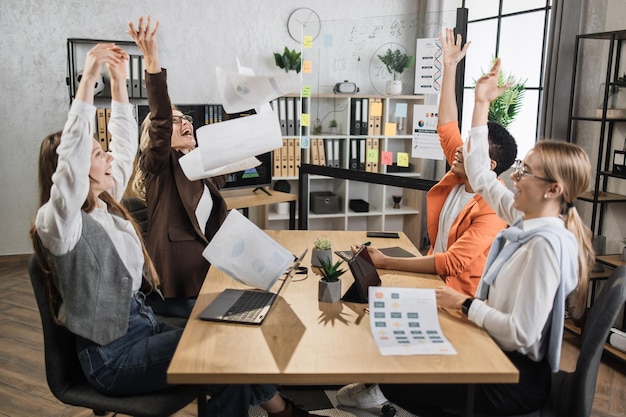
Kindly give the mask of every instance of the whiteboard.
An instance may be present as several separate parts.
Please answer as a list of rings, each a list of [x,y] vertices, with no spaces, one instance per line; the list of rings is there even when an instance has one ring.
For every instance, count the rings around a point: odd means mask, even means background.
[[[430,19],[426,19],[426,23],[418,24],[417,15],[399,15],[352,19],[322,20],[319,35],[314,39],[310,48],[301,48],[303,61],[310,61],[311,71],[302,75],[302,84],[311,86],[311,94],[332,94],[335,83],[346,81],[356,83],[360,90],[358,94],[385,95],[386,82],[392,78],[385,66],[377,56],[385,53],[387,49],[399,49],[411,56],[416,55],[416,39],[428,33],[435,37],[441,27],[454,27],[454,15],[447,13],[433,13]],[[404,94],[412,94],[414,87],[415,68],[413,67],[405,70],[401,75]]]

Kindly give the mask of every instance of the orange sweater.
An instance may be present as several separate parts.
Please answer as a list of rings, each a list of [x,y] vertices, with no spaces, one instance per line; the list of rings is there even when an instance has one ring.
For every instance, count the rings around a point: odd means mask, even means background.
[[[447,285],[469,296],[474,295],[484,268],[485,262],[492,242],[499,231],[506,227],[506,223],[497,216],[495,212],[485,201],[482,197],[476,194],[461,211],[452,225],[448,236],[446,253],[435,253],[435,263],[436,273],[440,275]],[[440,213],[448,196],[454,187],[463,182],[461,178],[449,170],[444,176],[427,194],[427,228],[431,246],[428,254],[432,254],[438,231]],[[449,164],[452,165],[456,149],[463,144],[457,121],[438,126],[438,132],[442,148]]]

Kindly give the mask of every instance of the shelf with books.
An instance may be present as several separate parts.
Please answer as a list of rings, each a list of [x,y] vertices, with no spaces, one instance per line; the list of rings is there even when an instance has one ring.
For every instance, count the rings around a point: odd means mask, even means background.
[[[423,104],[424,99],[422,95],[385,97],[332,94],[300,98],[303,108],[309,111],[309,126],[301,126],[301,146],[299,152],[301,163],[361,172],[385,173],[402,178],[421,178],[421,159],[411,157],[413,110],[415,104]],[[311,207],[307,208],[307,227],[311,229],[372,230],[398,230],[407,231],[415,237],[414,242],[419,243],[420,223],[419,219],[423,195],[422,191],[401,188],[388,185],[366,184],[350,179],[339,180],[319,175],[310,175],[308,179],[307,189],[311,192],[332,192],[340,201],[340,207],[333,213],[316,213]],[[283,122],[282,117],[288,118],[289,110],[281,110],[282,105],[279,99],[272,103],[282,127],[291,125],[288,119]],[[284,216],[270,211],[268,227],[279,229],[285,224]],[[297,187],[299,179],[297,175],[275,170],[273,180],[285,179]],[[368,211],[355,211],[350,208],[350,200],[361,200],[368,205]],[[393,196],[402,196],[401,208],[393,208]],[[292,136],[282,134],[286,140]],[[280,149],[273,157],[280,154]]]

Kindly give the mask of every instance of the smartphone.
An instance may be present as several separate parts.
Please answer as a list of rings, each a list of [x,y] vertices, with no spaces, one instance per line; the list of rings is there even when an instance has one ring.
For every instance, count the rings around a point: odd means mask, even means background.
[[[373,231],[368,231],[366,235],[367,237],[388,238],[399,238],[399,234],[396,232]]]

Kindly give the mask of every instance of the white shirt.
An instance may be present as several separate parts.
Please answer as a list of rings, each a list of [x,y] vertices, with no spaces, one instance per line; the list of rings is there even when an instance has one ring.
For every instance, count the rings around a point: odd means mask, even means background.
[[[506,263],[491,286],[487,300],[474,300],[469,311],[468,318],[487,331],[504,351],[514,350],[527,355],[532,359],[539,360],[544,357],[548,323],[560,278],[560,267],[556,261],[556,257],[549,243],[543,239],[532,239],[517,250]],[[490,160],[488,152],[487,126],[480,126],[472,129],[470,137],[464,145],[464,161],[467,174],[472,188],[484,198],[502,219],[511,224],[523,216],[523,212],[513,208],[513,193],[497,180],[495,173],[489,169]],[[520,226],[524,230],[540,227],[546,224],[553,224],[565,228],[564,221],[555,217],[546,217],[523,221]]]
[[[35,224],[39,236],[44,246],[54,255],[63,255],[72,250],[79,241],[82,231],[81,208],[89,193],[89,175],[93,142],[93,123],[96,109],[93,105],[75,99],[72,105],[63,131],[60,145],[57,149],[58,159],[57,169],[52,178],[53,183],[50,193],[50,199],[37,212]],[[110,148],[114,158],[111,172],[116,184],[115,189],[109,191],[118,202],[122,197],[131,175],[138,144],[138,127],[133,115],[133,105],[111,101],[111,117],[108,127],[111,134]],[[120,257],[133,277],[133,290],[137,291],[141,285],[144,260],[139,239],[130,222],[110,214],[106,210],[106,204],[99,200],[100,206],[89,214],[104,227],[116,247]]]
[[[440,213],[438,231],[434,247],[434,253],[442,253],[446,252],[448,248],[447,245],[451,228],[456,219],[461,211],[474,196],[476,194],[465,191],[465,184],[457,184],[448,195]]]

